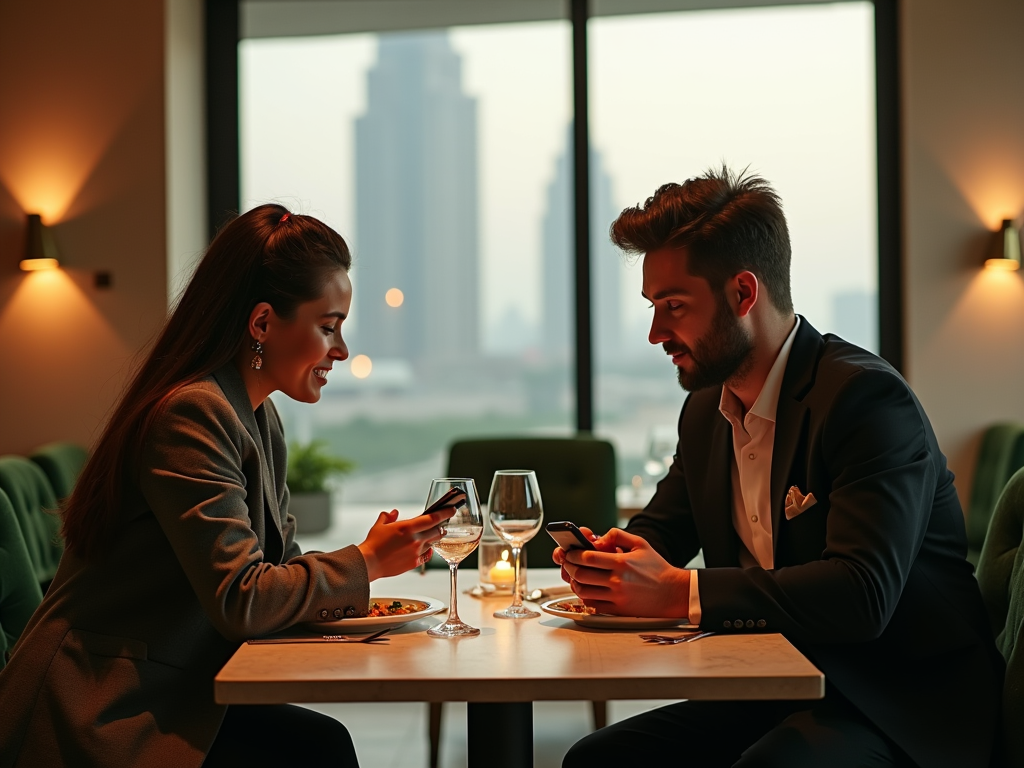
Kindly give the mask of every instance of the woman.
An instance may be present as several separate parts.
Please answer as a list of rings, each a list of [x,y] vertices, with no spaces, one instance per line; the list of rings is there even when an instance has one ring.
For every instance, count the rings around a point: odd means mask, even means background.
[[[331,367],[349,356],[340,330],[351,306],[350,254],[342,237],[314,218],[291,214],[279,205],[264,205],[236,218],[217,235],[150,354],[126,390],[64,510],[65,554],[52,584],[0,676],[0,766],[76,765],[81,766],[357,765],[349,733],[337,721],[299,707],[222,707],[213,701],[213,677],[243,640],[306,622],[360,615],[368,609],[368,581],[405,571],[428,560],[441,523],[452,509],[397,522],[397,511],[382,514],[361,544],[328,553],[302,554],[294,539],[295,521],[287,512],[286,453],[280,418],[268,396],[276,390],[302,402],[317,402]]]

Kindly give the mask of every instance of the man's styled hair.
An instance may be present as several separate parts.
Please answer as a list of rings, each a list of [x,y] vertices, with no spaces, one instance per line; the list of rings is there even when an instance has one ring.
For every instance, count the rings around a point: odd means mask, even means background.
[[[625,209],[611,226],[610,238],[622,250],[632,253],[645,253],[667,247],[688,249],[690,273],[707,280],[714,290],[720,290],[726,279],[744,270],[750,271],[761,281],[772,304],[783,313],[793,310],[790,283],[791,244],[780,198],[767,181],[755,175],[735,174],[723,165],[720,171],[711,170],[682,184],[672,183],[663,185],[643,205]]]

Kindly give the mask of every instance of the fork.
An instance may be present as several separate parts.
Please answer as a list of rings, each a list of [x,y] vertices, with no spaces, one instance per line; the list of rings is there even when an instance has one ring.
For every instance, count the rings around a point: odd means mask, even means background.
[[[369,635],[361,636],[327,635],[312,637],[261,638],[248,640],[247,644],[280,644],[303,643],[371,643],[377,640],[385,642],[391,639],[381,637],[393,628],[388,627]]]
[[[652,634],[645,634],[639,635],[644,642],[654,644],[671,645],[690,642],[715,634],[714,632],[708,631],[675,636]]]

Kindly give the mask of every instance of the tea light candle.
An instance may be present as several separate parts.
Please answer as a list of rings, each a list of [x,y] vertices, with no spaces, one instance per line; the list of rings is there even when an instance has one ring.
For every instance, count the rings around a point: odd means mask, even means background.
[[[511,585],[514,581],[514,567],[508,562],[509,554],[508,549],[501,552],[501,559],[496,562],[489,572],[489,578],[492,584],[497,585]]]

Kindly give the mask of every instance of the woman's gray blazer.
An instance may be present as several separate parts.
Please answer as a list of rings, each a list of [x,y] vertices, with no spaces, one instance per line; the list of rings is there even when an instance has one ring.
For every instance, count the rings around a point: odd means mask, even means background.
[[[270,400],[253,411],[239,372],[231,364],[174,394],[148,434],[133,477],[126,478],[124,502],[107,554],[89,563],[65,553],[53,584],[16,645],[10,662],[0,673],[0,766],[201,766],[226,711],[213,700],[213,677],[243,640],[316,619],[320,612],[364,613],[369,595],[366,565],[355,545],[336,552],[302,555],[294,540],[295,519],[287,514],[286,451],[280,419]]]

